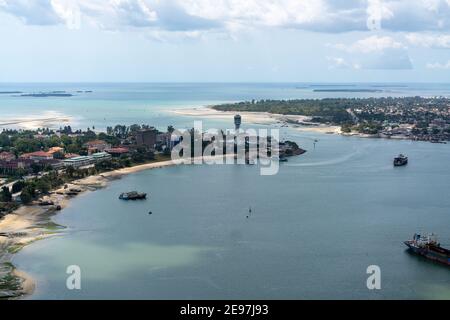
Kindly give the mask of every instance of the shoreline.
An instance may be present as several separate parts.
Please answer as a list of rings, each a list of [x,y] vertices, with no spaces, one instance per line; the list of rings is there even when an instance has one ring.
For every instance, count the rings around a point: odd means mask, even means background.
[[[181,116],[196,117],[217,120],[228,120],[233,123],[234,116],[238,113],[242,118],[242,122],[264,125],[271,125],[276,124],[282,127],[289,127],[299,131],[329,134],[342,134],[340,126],[336,126],[319,124],[304,125],[291,123],[297,121],[304,122],[310,120],[311,117],[299,115],[292,115],[274,114],[266,112],[245,112],[223,111],[214,110],[209,106],[204,106],[200,107],[179,109],[173,109],[168,111],[169,113]]]
[[[169,113],[181,116],[196,117],[201,118],[221,120],[228,120],[232,123],[235,115],[240,114],[242,118],[243,122],[266,125],[277,125],[281,127],[288,127],[300,132],[307,132],[325,134],[334,134],[346,137],[352,137],[376,139],[397,140],[407,140],[414,141],[433,142],[432,140],[420,139],[413,139],[407,135],[385,136],[381,133],[375,134],[367,134],[354,131],[350,132],[343,132],[341,126],[334,125],[313,123],[309,122],[312,117],[297,115],[292,115],[274,114],[266,112],[255,112],[219,111],[214,109],[210,106],[202,106],[198,107],[169,110]],[[440,143],[447,144],[447,141],[437,142]]]
[[[51,191],[49,195],[44,196],[39,200],[51,201],[55,204],[52,206],[40,206],[36,204],[23,205],[11,213],[0,219],[0,300],[5,299],[19,299],[33,294],[36,286],[36,281],[32,276],[18,269],[12,264],[13,256],[25,247],[37,241],[43,240],[60,234],[66,227],[59,225],[52,221],[52,217],[57,214],[69,205],[70,200],[77,196],[66,195],[64,186]],[[106,172],[73,181],[67,184],[67,189],[76,188],[80,190],[78,196],[87,192],[93,192],[97,190],[105,188],[111,181],[117,180],[127,175],[143,171],[181,165],[192,165],[195,159],[191,159],[191,163],[187,163],[182,159],[178,160],[165,160],[156,162],[152,162]],[[203,161],[216,158],[213,156],[209,157],[202,157]],[[59,205],[61,210],[55,209]],[[1,281],[6,278],[8,281]]]
[[[18,299],[33,294],[35,287],[35,281],[31,276],[20,270],[16,269],[12,262],[13,256],[29,244],[60,234],[66,228],[53,222],[51,218],[61,211],[56,209],[56,206],[60,206],[62,210],[68,206],[70,201],[75,197],[63,194],[65,190],[63,187],[51,191],[49,195],[40,199],[54,202],[54,206],[40,206],[36,204],[23,205],[0,220],[0,299]],[[104,188],[112,181],[120,178],[126,175],[142,171],[184,164],[184,161],[180,161],[164,160],[166,161],[153,162],[107,172],[73,181],[67,184],[68,188],[76,188],[80,190],[79,195],[89,192]]]

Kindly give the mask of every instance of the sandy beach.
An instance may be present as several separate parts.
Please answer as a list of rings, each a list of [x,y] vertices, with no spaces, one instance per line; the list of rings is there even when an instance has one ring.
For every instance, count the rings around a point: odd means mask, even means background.
[[[121,169],[100,174],[73,181],[62,188],[53,191],[48,195],[40,200],[50,201],[55,204],[52,206],[40,206],[37,204],[22,206],[20,208],[0,219],[0,280],[6,276],[13,277],[8,283],[3,285],[11,288],[2,290],[2,284],[0,281],[0,299],[5,298],[13,299],[32,294],[35,287],[35,282],[32,277],[17,269],[10,263],[13,255],[18,252],[24,247],[36,241],[60,234],[64,226],[59,226],[52,222],[51,217],[59,212],[55,207],[60,206],[61,210],[65,208],[74,196],[66,195],[66,190],[75,189],[79,190],[79,195],[86,192],[91,192],[106,187],[109,182],[120,178],[125,175],[147,170],[172,166],[177,165],[190,165],[182,160],[169,160],[149,163]],[[204,157],[203,160],[209,160],[214,157]]]
[[[94,191],[98,189],[106,187],[109,181],[117,179],[125,175],[145,170],[165,167],[182,164],[182,161],[172,161],[170,160],[145,164],[104,173],[97,175],[74,181],[65,188],[54,190],[47,196],[43,197],[41,200],[54,202],[54,206],[40,206],[37,204],[22,206],[12,213],[7,215],[0,220],[0,281],[6,277],[10,280],[6,283],[0,282],[0,299],[5,298],[19,298],[22,296],[32,294],[35,287],[35,281],[28,275],[18,270],[10,263],[13,255],[29,244],[59,234],[63,227],[55,224],[51,221],[51,217],[60,212],[55,208],[59,205],[62,210],[67,206],[73,197],[65,194],[66,190],[73,189],[78,189],[80,194]]]
[[[294,128],[299,131],[323,133],[334,134],[340,134],[341,130],[339,126],[319,125],[309,125],[295,124],[295,122],[308,122],[312,119],[306,116],[296,115],[289,115],[275,114],[264,112],[239,112],[244,123],[286,126]],[[228,120],[233,124],[233,119],[237,112],[229,111],[221,111],[215,110],[210,107],[206,106],[202,107],[179,109],[169,111],[170,113],[183,116],[195,117],[202,119],[209,119]]]

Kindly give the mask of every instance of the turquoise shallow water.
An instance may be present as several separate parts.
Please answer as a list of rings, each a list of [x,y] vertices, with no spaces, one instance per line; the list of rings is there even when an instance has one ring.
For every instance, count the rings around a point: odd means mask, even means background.
[[[14,264],[37,278],[37,290],[31,299],[254,299],[389,299],[450,298],[450,272],[448,268],[408,254],[402,242],[417,232],[431,231],[440,235],[442,244],[450,248],[450,189],[450,146],[418,142],[355,138],[299,132],[292,129],[283,129],[282,136],[297,142],[309,152],[282,165],[276,176],[260,176],[258,166],[183,166],[152,170],[130,175],[112,183],[105,189],[83,195],[71,201],[70,206],[54,218],[56,222],[69,227],[61,236],[31,244],[14,257]],[[170,116],[166,110],[175,106],[202,105],[212,102],[266,97],[279,98],[314,96],[311,90],[295,85],[229,85],[163,85],[122,86],[100,85],[90,98],[62,99],[17,99],[17,108],[11,108],[8,102],[14,97],[0,97],[0,107],[10,113],[32,112],[28,108],[47,110],[51,106],[65,114],[76,114],[84,127],[91,122],[100,127],[111,119],[121,122],[155,124],[163,128],[168,124],[192,127],[194,118]],[[82,291],[71,291],[66,288],[66,268],[70,265],[80,265],[82,272]],[[382,291],[369,291],[366,287],[366,268],[370,265],[379,265],[382,273]],[[446,86],[389,88],[400,95],[413,95],[422,92],[445,94]],[[148,201],[127,203],[118,200],[119,193],[134,189],[147,192],[151,195]],[[407,167],[393,168],[391,159],[401,151],[412,159]],[[206,126],[231,127],[228,123],[207,121]],[[249,205],[253,208],[252,215],[247,219]],[[314,149],[314,138],[320,140]],[[89,84],[82,89],[93,89]]]
[[[0,94],[0,128],[8,126],[1,123],[9,123],[13,120],[34,118],[55,119],[36,124],[32,126],[57,128],[69,124],[78,128],[94,127],[100,131],[108,126],[119,124],[150,123],[160,129],[166,128],[169,123],[177,127],[192,126],[192,119],[184,117],[175,117],[167,111],[172,109],[215,104],[225,102],[258,99],[288,99],[342,97],[395,96],[412,96],[416,95],[431,96],[450,96],[450,86],[446,84],[376,84],[378,83],[337,85],[331,84],[292,83],[263,84],[265,83],[191,84],[156,83],[144,84],[106,84],[96,83],[88,84],[84,83],[80,84],[4,84],[0,85],[0,92],[17,91],[28,93],[63,91],[73,94],[73,97],[48,97],[44,98],[22,97],[11,94]],[[323,89],[346,90],[378,90],[381,92],[314,92]],[[219,122],[209,122],[213,125],[219,126]],[[77,93],[81,91],[93,91],[90,93]]]

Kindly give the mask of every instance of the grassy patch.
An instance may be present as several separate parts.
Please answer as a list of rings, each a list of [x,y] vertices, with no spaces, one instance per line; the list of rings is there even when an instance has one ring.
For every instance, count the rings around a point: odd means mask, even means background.
[[[22,280],[17,276],[13,275],[14,267],[10,262],[6,262],[0,265],[0,300],[5,299],[13,298],[17,297],[21,295],[22,284]]]
[[[49,231],[57,231],[65,229],[65,227],[61,225],[55,223],[51,221],[48,222],[39,224],[37,226],[41,228],[45,229]]]

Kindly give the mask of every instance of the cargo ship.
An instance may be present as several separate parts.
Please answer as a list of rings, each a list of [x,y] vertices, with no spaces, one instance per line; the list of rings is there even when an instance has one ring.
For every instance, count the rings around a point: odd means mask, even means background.
[[[119,199],[122,200],[141,200],[146,199],[147,195],[146,193],[139,193],[135,191],[131,191],[133,192],[124,193],[120,194]]]
[[[407,157],[402,154],[398,155],[400,156],[394,158],[394,166],[398,167],[399,166],[404,166],[408,164],[408,157]]]
[[[419,234],[415,234],[412,240],[405,241],[404,244],[408,247],[410,251],[416,254],[424,257],[428,259],[442,263],[450,266],[450,250],[443,248],[438,241],[436,236],[432,234],[424,236]]]

